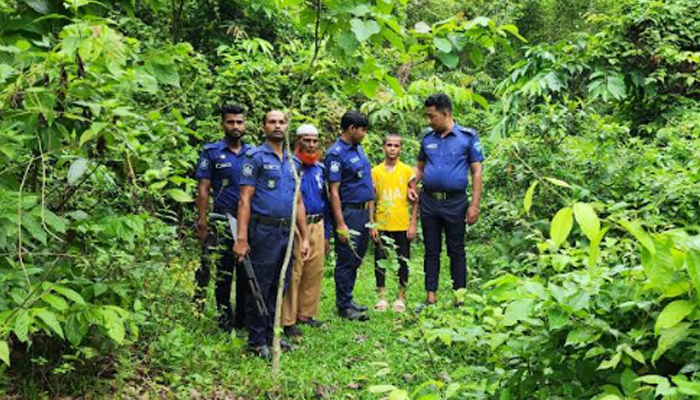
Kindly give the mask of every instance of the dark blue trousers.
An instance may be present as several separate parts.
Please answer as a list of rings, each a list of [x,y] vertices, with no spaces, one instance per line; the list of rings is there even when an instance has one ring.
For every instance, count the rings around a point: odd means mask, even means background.
[[[424,268],[425,276],[425,290],[431,292],[436,292],[438,288],[440,265],[440,257],[442,245],[442,234],[444,230],[447,247],[447,252],[450,259],[450,267],[454,290],[466,287],[466,263],[465,244],[467,195],[450,197],[444,200],[437,200],[421,192],[420,199],[420,212],[425,248]]]
[[[353,292],[357,276],[357,270],[361,265],[369,244],[369,229],[365,226],[369,221],[369,210],[365,209],[345,209],[343,212],[345,222],[349,229],[359,232],[359,235],[351,235],[352,247],[347,243],[340,243],[336,233],[335,248],[337,257],[335,271],[336,299],[336,304],[339,309],[350,308],[353,297]]]
[[[251,222],[249,230],[250,260],[261,290],[269,314],[268,318],[261,316],[257,308],[255,301],[249,293],[246,303],[246,322],[249,332],[249,346],[271,345],[273,337],[274,317],[276,306],[276,300],[278,285],[290,232],[289,228],[282,228]],[[292,270],[291,265],[287,270],[285,282],[290,280]]]

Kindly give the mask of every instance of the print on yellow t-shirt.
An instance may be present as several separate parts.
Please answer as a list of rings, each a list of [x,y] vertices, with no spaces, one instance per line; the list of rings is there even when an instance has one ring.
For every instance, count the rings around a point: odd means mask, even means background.
[[[374,183],[376,196],[376,208],[377,208],[375,221],[377,229],[381,231],[406,231],[409,226],[410,217],[409,210],[409,204],[407,194],[408,183],[414,178],[414,169],[398,160],[392,171],[388,171],[384,163],[379,164],[372,169],[372,179]]]

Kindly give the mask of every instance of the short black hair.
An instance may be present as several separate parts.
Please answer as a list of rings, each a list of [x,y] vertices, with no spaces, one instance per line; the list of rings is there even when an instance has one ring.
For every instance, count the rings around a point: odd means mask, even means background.
[[[402,136],[396,133],[386,133],[383,139],[383,145],[385,145],[387,141],[387,139],[392,138],[400,138],[402,143]]]
[[[236,114],[234,115],[245,114],[245,111],[246,113],[245,107],[239,104],[226,104],[222,106],[221,105],[220,112],[222,121],[228,114]]]
[[[436,110],[440,112],[449,111],[447,112],[452,112],[452,103],[450,99],[446,94],[442,93],[438,93],[430,96],[424,101],[424,105],[426,108],[431,107],[435,107]]]
[[[341,119],[341,127],[342,131],[345,131],[352,127],[361,128],[369,128],[369,121],[367,117],[363,114],[357,111],[352,110],[346,112]]]
[[[284,112],[284,111],[277,109],[273,109],[266,112],[265,113],[263,117],[263,124],[265,124],[266,123],[268,114],[274,112],[279,112],[283,114],[284,116],[285,122],[288,122],[288,118],[287,113]]]

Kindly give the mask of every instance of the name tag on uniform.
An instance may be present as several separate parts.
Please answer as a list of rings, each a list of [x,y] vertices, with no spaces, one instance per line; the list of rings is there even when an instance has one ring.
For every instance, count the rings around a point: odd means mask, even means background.
[[[439,146],[438,145],[437,143],[432,143],[434,144],[430,144],[426,145],[426,149],[435,149]]]
[[[220,169],[230,167],[232,166],[232,163],[228,162],[229,163],[218,163],[214,166],[218,169]]]
[[[279,165],[269,164],[264,164],[263,167],[266,170],[279,170]]]
[[[350,162],[354,164],[355,163],[359,162],[360,160],[361,159],[357,156],[352,158],[351,157]]]

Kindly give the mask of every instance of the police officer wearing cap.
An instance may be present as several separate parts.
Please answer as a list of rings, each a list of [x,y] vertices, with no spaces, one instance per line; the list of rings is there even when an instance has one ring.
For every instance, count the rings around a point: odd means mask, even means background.
[[[266,140],[264,144],[248,151],[242,169],[240,184],[240,196],[238,214],[238,232],[233,251],[241,262],[248,253],[268,312],[268,317],[261,315],[251,295],[246,302],[246,321],[249,333],[248,343],[249,349],[264,358],[270,357],[270,347],[274,334],[273,330],[278,284],[285,256],[290,231],[295,221],[300,236],[300,255],[302,260],[307,260],[309,253],[305,208],[300,195],[295,198],[295,186],[294,173],[290,164],[290,156],[284,148],[285,133],[287,128],[287,117],[283,112],[275,110],[265,114],[263,124]],[[298,203],[296,221],[291,220],[294,200]],[[288,269],[287,282],[292,268]]]
[[[230,331],[233,327],[240,328],[244,327],[244,310],[247,287],[243,269],[240,264],[236,262],[232,252],[233,238],[229,236],[229,230],[222,239],[210,231],[207,218],[210,199],[213,193],[214,212],[236,216],[239,199],[239,178],[244,157],[249,146],[242,141],[246,128],[245,109],[239,105],[223,105],[221,109],[221,124],[225,134],[222,140],[204,146],[194,175],[199,181],[199,193],[197,201],[199,217],[197,225],[199,238],[202,244],[207,247],[216,245],[220,248],[217,266],[216,295],[217,307],[220,313],[219,324],[221,328]],[[204,259],[200,268],[195,274],[198,286],[196,298],[204,297],[203,292],[208,283],[210,274],[208,260]],[[236,305],[235,318],[230,303],[230,297],[234,268],[237,276],[236,285]]]
[[[477,132],[473,129],[460,126],[453,120],[451,100],[444,94],[434,94],[424,101],[425,111],[431,130],[422,138],[416,170],[416,177],[424,186],[419,198],[422,228],[425,246],[424,268],[427,297],[426,304],[433,304],[437,301],[436,294],[438,288],[442,234],[445,233],[454,291],[466,287],[466,269],[465,238],[466,224],[475,224],[478,219],[482,187],[482,162],[484,158]],[[469,174],[472,180],[471,203],[466,192],[469,185]],[[416,198],[416,192],[412,191],[411,197]],[[454,305],[459,305],[458,299]]]
[[[335,249],[337,256],[335,271],[336,305],[342,318],[365,321],[369,319],[365,312],[367,307],[353,302],[353,292],[357,276],[357,271],[361,264],[367,249],[369,240],[369,229],[366,224],[373,223],[374,189],[371,177],[371,165],[362,148],[361,143],[366,134],[369,122],[366,116],[356,111],[348,111],[341,118],[342,135],[331,147],[327,154],[325,161],[328,179],[332,214],[336,225]],[[351,235],[350,230],[358,233]]]

